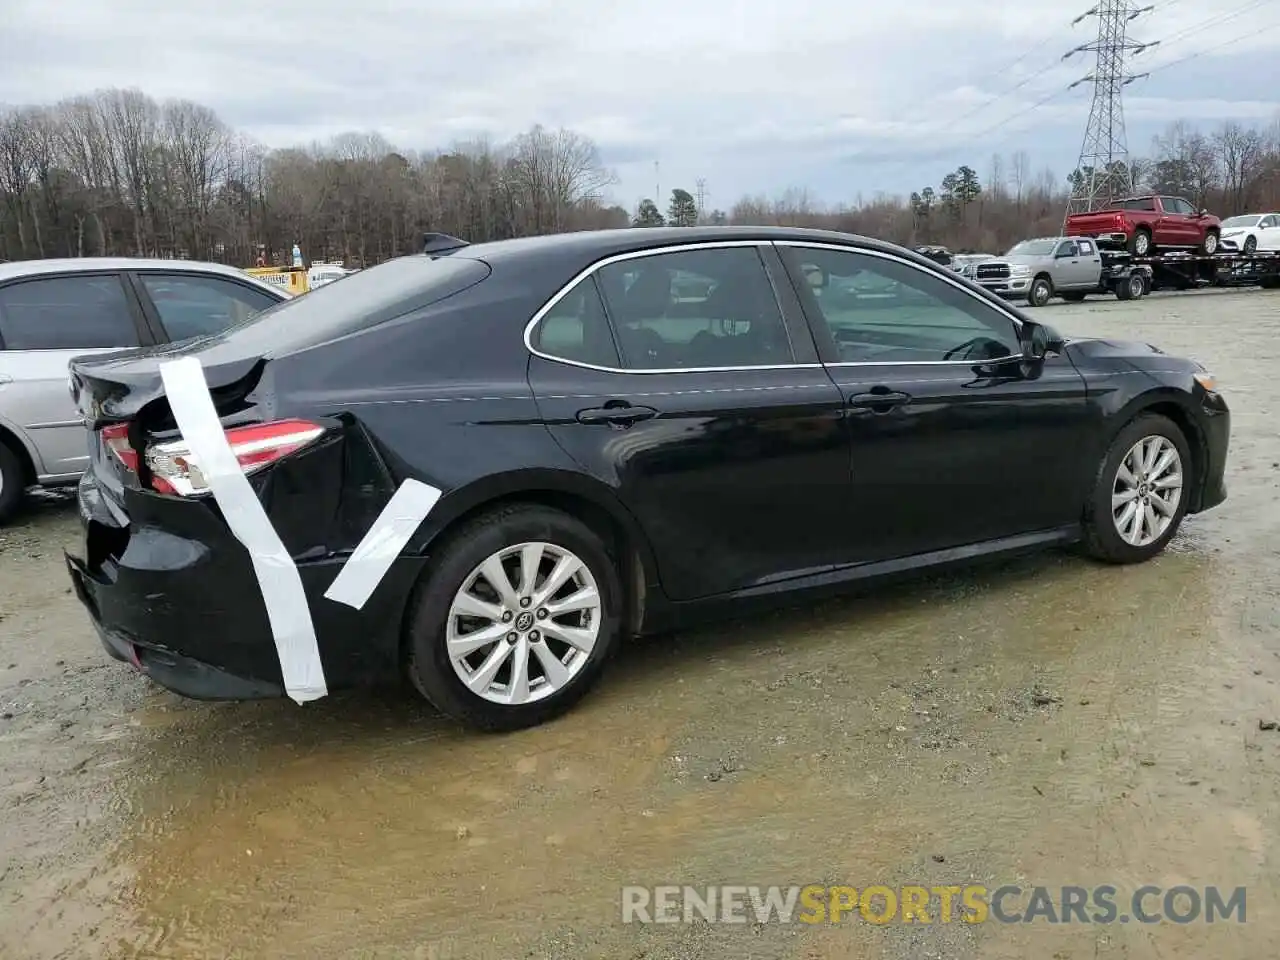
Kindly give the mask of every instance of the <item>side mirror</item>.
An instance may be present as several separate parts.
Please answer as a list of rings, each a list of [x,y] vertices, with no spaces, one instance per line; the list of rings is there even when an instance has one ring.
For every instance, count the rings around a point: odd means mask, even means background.
[[[1207,209],[1201,209],[1197,215],[1202,218],[1209,216],[1209,213]]]
[[[1023,360],[1030,362],[1043,360],[1048,351],[1050,339],[1049,332],[1042,324],[1032,322],[1025,325],[1022,332],[1022,344]]]

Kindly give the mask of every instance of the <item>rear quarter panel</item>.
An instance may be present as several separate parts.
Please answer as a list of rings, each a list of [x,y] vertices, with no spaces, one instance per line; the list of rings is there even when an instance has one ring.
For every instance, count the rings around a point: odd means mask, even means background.
[[[443,495],[406,550],[421,555],[444,527],[485,501],[522,491],[547,490],[578,494],[619,510],[606,487],[585,479],[543,425],[528,380],[528,355],[522,340],[523,328],[541,302],[539,292],[495,277],[423,311],[347,339],[272,361],[264,392],[276,395],[280,416],[336,417],[346,422],[353,443],[366,445],[370,476],[386,476],[388,483],[348,483],[333,496],[368,498],[357,513],[371,521],[403,479],[414,478],[443,490]],[[346,523],[329,531],[329,550],[350,550],[358,541],[353,524]],[[301,538],[315,540],[315,521],[300,515],[292,523]]]

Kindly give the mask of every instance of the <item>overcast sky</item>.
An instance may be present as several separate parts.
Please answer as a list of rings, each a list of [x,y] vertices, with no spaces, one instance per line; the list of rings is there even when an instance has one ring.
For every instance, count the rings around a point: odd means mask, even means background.
[[[1094,39],[1096,18],[1070,25],[1091,0],[632,0],[277,0],[199,5],[178,0],[0,0],[0,104],[46,101],[107,86],[138,87],[158,98],[185,97],[210,105],[228,122],[272,146],[306,142],[354,129],[374,128],[404,148],[433,148],[483,133],[504,139],[534,124],[565,125],[592,137],[620,179],[614,199],[630,208],[641,196],[706,179],[708,206],[728,207],[741,195],[804,186],[826,202],[910,191],[967,162],[985,176],[993,153],[1025,149],[1038,170],[1050,165],[1063,178],[1076,160],[1091,92],[1087,84],[1066,93],[1065,86],[1092,69],[1091,54],[1062,61],[1063,52]],[[1145,152],[1153,135],[1176,118],[1210,129],[1229,117],[1263,125],[1280,115],[1280,0],[1150,0],[1158,8],[1130,24],[1134,39],[1166,42],[1135,59],[1134,68],[1154,72],[1126,89],[1130,146]]]

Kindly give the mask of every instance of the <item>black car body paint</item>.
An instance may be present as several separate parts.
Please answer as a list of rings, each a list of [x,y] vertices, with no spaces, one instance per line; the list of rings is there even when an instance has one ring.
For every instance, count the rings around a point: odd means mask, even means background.
[[[395,680],[403,670],[405,612],[441,541],[480,508],[515,499],[557,506],[584,519],[612,544],[626,584],[631,631],[654,632],[764,598],[1073,540],[1100,460],[1118,429],[1142,409],[1164,411],[1188,433],[1197,463],[1193,511],[1221,503],[1230,416],[1222,399],[1196,382],[1199,366],[1140,345],[1078,340],[1038,362],[841,364],[789,243],[867,252],[947,282],[1015,323],[1031,324],[1016,309],[942,266],[890,244],[818,231],[737,227],[580,233],[469,246],[392,261],[273,308],[251,323],[206,340],[73,363],[73,383],[92,428],[126,421],[135,447],[174,436],[158,374],[160,361],[178,355],[198,356],[227,427],[297,417],[326,425],[326,438],[250,477],[305,583],[330,689]],[[234,698],[281,695],[280,670],[251,563],[208,497],[184,498],[150,490],[145,464],[136,475],[120,469],[94,434],[92,466],[80,485],[85,547],[68,561],[76,588],[109,649],[185,695]],[[532,318],[573,280],[605,260],[690,245],[748,244],[759,251],[795,360],[783,365],[661,372],[562,362],[530,351],[524,336]],[[445,492],[362,611],[325,600],[322,594],[401,481],[412,476]],[[650,408],[658,415],[624,426],[582,416],[621,404]],[[874,398],[908,394],[907,404]]]

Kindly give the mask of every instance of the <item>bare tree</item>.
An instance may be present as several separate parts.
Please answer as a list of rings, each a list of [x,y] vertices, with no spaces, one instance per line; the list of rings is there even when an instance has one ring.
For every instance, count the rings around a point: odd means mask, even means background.
[[[296,242],[310,259],[340,258],[360,266],[419,250],[423,231],[442,231],[476,242],[552,231],[627,226],[631,215],[607,199],[615,179],[592,142],[575,131],[536,126],[507,143],[481,139],[422,153],[401,150],[374,132],[353,132],[324,143],[269,150],[231,129],[210,109],[191,102],[158,103],[139,90],[108,89],[48,105],[0,109],[0,258],[109,254],[209,257],[247,267],[259,258],[282,262]],[[905,243],[938,242],[960,249],[1001,250],[1015,240],[1059,230],[1068,180],[1047,170],[1033,176],[1028,152],[1018,151],[1005,160],[994,156],[985,172],[961,162],[943,183],[920,186],[907,200],[874,191],[829,208],[802,185],[774,194],[745,197],[714,222],[794,224],[856,232]],[[1179,193],[1222,215],[1280,206],[1280,125],[1279,121],[1265,129],[1225,123],[1210,136],[1186,124],[1171,126],[1147,158],[1135,157],[1130,169],[1148,188]]]

